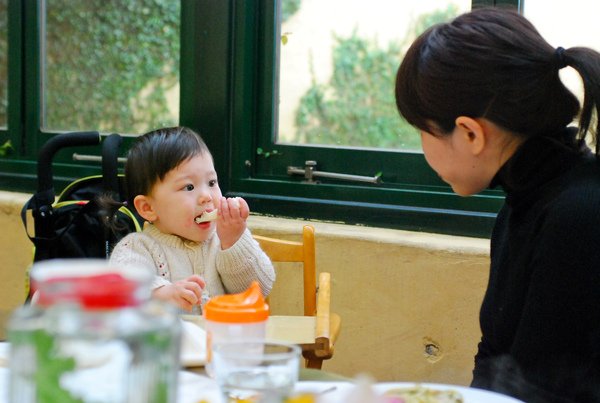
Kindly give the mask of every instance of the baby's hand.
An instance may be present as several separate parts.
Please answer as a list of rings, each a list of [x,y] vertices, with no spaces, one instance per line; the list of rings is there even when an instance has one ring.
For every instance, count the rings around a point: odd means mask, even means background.
[[[181,280],[172,284],[165,285],[156,289],[152,293],[153,297],[176,304],[180,308],[185,310],[191,312],[194,305],[200,305],[201,301],[202,291],[205,286],[205,282],[199,275],[193,275],[183,280]]]
[[[220,201],[219,214],[217,221],[217,234],[220,240],[222,250],[227,249],[233,245],[242,235],[246,228],[246,220],[249,215],[249,207],[245,200],[241,197],[229,198],[222,197]]]

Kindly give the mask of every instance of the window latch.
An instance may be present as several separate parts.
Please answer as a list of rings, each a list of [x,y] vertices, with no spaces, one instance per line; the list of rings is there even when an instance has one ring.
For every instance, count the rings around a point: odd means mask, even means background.
[[[102,162],[102,156],[98,155],[92,155],[73,153],[71,158],[75,161],[85,161],[98,162]],[[126,161],[126,157],[118,157],[116,161],[120,164],[124,164]]]
[[[319,171],[316,170],[317,162],[313,160],[307,160],[305,164],[304,168],[300,167],[290,166],[287,167],[287,175],[303,175],[306,183],[317,183],[319,182],[313,178],[318,177],[342,180],[363,182],[381,184],[381,175],[376,175],[372,177],[367,176],[353,175],[348,174]]]

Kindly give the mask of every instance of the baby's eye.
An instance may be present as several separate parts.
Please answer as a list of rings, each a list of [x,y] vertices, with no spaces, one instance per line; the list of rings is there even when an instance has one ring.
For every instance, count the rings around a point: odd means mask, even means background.
[[[184,188],[184,190],[189,191],[195,190],[194,189],[194,185],[190,184],[186,185]]]
[[[216,179],[214,180],[210,180],[208,183],[209,187],[213,187],[217,185],[218,181]]]

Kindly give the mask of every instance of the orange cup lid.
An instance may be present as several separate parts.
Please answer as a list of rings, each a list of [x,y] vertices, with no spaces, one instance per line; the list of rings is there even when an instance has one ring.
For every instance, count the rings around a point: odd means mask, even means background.
[[[245,291],[241,293],[220,295],[212,298],[206,303],[203,310],[205,319],[216,322],[233,323],[249,323],[266,321],[269,315],[269,307],[266,303],[259,286],[258,282],[253,281],[249,288]]]

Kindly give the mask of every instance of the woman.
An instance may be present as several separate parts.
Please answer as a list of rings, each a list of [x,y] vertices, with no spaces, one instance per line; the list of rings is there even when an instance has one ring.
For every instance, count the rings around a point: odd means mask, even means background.
[[[491,238],[491,264],[489,281],[480,314],[482,336],[475,359],[472,386],[509,394],[527,402],[600,402],[600,171],[597,115],[600,103],[600,54],[588,48],[554,48],[544,40],[529,21],[512,10],[483,8],[464,14],[450,22],[432,27],[417,38],[408,51],[397,73],[396,96],[398,110],[405,119],[420,130],[423,150],[428,163],[459,195],[470,196],[487,188],[501,187],[506,193],[505,203],[498,215]],[[582,76],[584,87],[583,107],[559,79],[559,70],[568,65]],[[585,145],[589,133],[595,153]],[[576,128],[567,126],[577,117],[580,125]]]

